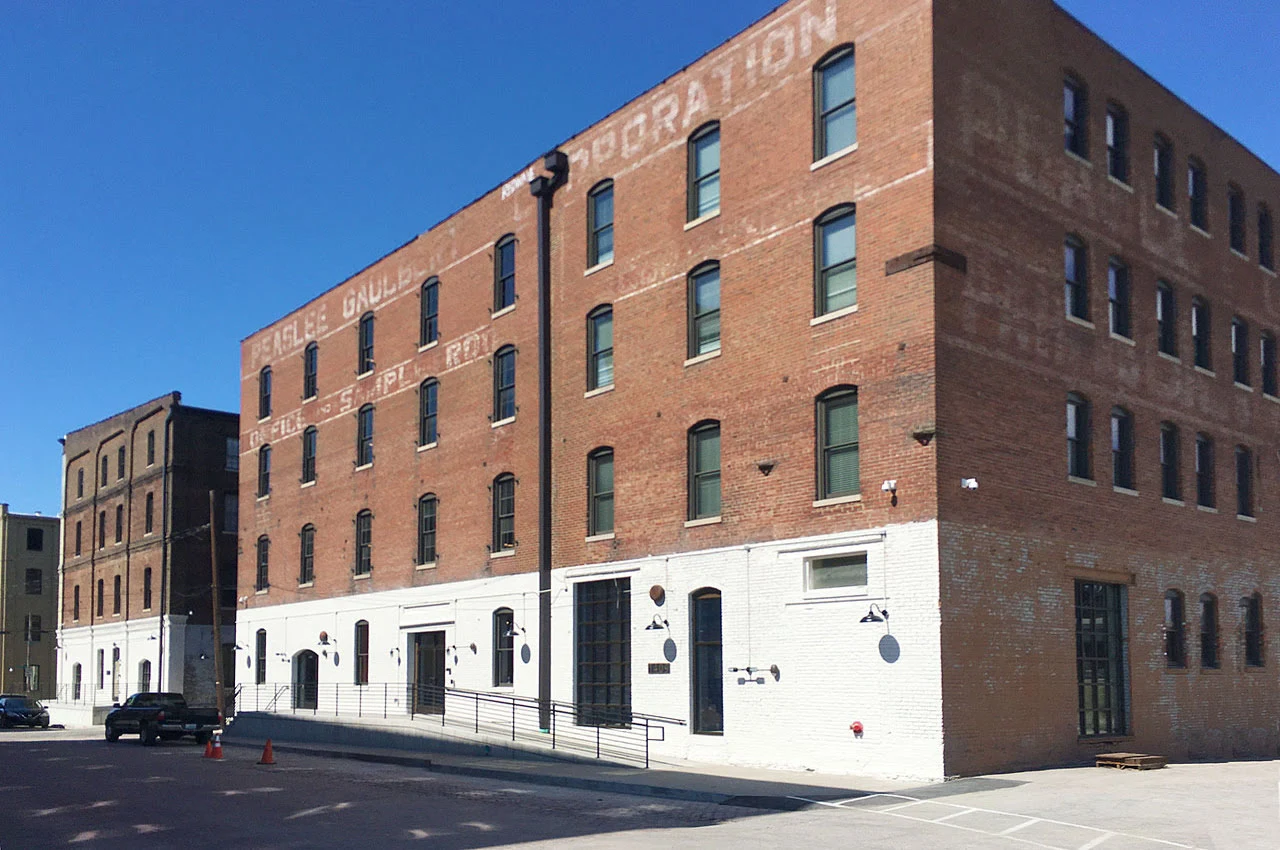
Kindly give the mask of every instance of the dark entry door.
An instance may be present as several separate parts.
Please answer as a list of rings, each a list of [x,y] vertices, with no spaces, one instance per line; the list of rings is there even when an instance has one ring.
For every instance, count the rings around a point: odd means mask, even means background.
[[[445,660],[445,631],[433,631],[413,634],[414,678],[411,689],[412,712],[416,714],[444,714]]]
[[[316,710],[318,706],[318,656],[310,650],[306,650],[295,656],[294,686],[294,708]]]

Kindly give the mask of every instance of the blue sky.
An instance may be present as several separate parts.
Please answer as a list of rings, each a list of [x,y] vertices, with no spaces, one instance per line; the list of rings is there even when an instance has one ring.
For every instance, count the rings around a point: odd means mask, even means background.
[[[58,512],[60,435],[175,388],[189,405],[236,409],[239,340],[331,286],[501,182],[545,151],[693,60],[777,5],[776,0],[648,0],[636,2],[494,0],[394,2],[39,2],[0,0],[0,447],[0,498],[17,511]],[[1271,0],[1159,0],[1063,0],[1065,8],[1272,165],[1280,165],[1280,5]]]

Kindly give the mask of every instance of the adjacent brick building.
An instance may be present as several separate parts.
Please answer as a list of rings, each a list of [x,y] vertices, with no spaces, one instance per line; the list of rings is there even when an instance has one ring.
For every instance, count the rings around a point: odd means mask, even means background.
[[[1269,210],[1280,204],[1278,175],[1047,0],[794,1],[560,146],[570,165],[550,216],[552,696],[578,705],[589,722],[621,722],[631,710],[688,719],[658,752],[697,759],[931,777],[1080,760],[1103,748],[1152,750],[1178,757],[1277,753],[1280,692],[1263,625],[1279,594],[1276,344],[1280,315]],[[285,689],[302,708],[376,683],[392,687],[398,712],[439,710],[407,684],[538,692],[538,200],[542,160],[242,344],[241,505],[240,668],[269,702]]]
[[[228,684],[233,680],[236,549],[239,419],[235,414],[183,406],[180,393],[174,392],[70,433],[64,438],[63,518],[57,712],[70,720],[143,690],[182,691],[193,704],[214,704],[212,560],[210,550],[210,490],[214,494],[225,667]]]
[[[11,513],[7,503],[0,503],[0,673],[2,680],[0,691],[7,693],[28,693],[41,697],[52,694],[53,686],[58,554],[57,546],[59,522],[56,517]]]

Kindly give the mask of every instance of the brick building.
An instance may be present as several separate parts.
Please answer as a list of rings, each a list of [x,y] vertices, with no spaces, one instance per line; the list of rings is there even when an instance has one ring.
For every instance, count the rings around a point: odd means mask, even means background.
[[[57,703],[51,706],[57,720],[90,721],[95,706],[108,706],[139,690],[182,691],[193,703],[211,705],[214,700],[212,574],[209,532],[209,491],[215,491],[219,576],[223,596],[222,627],[227,682],[232,681],[238,500],[239,420],[235,414],[183,406],[180,393],[173,392],[68,434],[63,440],[63,518]]]
[[[1278,597],[1276,331],[1280,326],[1270,210],[1280,203],[1277,174],[1047,0],[793,1],[560,146],[569,168],[550,155],[242,344],[242,547],[240,668],[267,697],[289,689],[304,709],[332,689],[414,684],[535,694],[548,674],[551,695],[606,723],[637,711],[689,720],[658,752],[692,759],[930,777],[1075,761],[1117,746],[1187,757],[1277,753],[1280,693],[1263,626]],[[540,432],[539,262],[549,272],[550,429]],[[549,523],[540,524],[540,433],[549,434]],[[533,192],[555,195],[545,241]],[[394,710],[437,711],[408,687]]]
[[[58,561],[57,545],[59,522],[55,517],[11,513],[7,503],[0,503],[0,679],[0,691],[7,693],[29,693],[42,697],[51,693],[54,664],[54,642],[57,590],[56,580]]]

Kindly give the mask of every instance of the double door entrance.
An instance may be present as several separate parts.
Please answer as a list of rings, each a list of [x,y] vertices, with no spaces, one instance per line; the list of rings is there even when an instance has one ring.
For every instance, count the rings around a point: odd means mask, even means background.
[[[410,702],[413,714],[430,714],[439,715],[444,714],[446,678],[445,631],[431,631],[412,634],[411,641],[413,679],[410,688]]]

